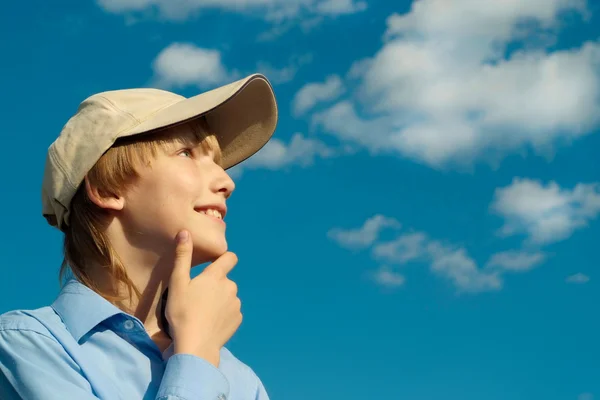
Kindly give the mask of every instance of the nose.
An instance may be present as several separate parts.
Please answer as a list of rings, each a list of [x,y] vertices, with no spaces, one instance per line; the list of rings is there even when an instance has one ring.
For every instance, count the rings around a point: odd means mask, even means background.
[[[227,172],[221,167],[217,165],[218,171],[216,177],[213,182],[213,191],[218,193],[222,193],[226,199],[230,197],[235,188],[235,184]]]

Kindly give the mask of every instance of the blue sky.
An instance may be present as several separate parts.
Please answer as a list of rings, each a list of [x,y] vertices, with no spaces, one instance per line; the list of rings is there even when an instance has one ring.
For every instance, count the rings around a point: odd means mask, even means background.
[[[260,375],[272,399],[543,400],[600,400],[600,324],[597,319],[600,210],[600,4],[590,0],[538,0],[488,3],[464,0],[377,1],[337,0],[188,0],[101,0],[49,2],[35,1],[5,4],[0,31],[2,95],[0,102],[5,144],[0,163],[3,172],[4,276],[0,283],[0,311],[47,306],[59,291],[57,275],[61,259],[61,237],[41,218],[40,187],[46,150],[81,100],[97,91],[153,85],[189,96],[253,72],[263,72],[272,80],[280,107],[280,122],[273,141],[245,164],[231,171],[238,188],[229,203],[228,240],[241,261],[230,277],[239,284],[245,320],[227,346]]]

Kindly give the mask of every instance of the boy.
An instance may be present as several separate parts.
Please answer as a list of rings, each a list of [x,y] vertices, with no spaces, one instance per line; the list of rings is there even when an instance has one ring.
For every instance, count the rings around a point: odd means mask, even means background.
[[[49,224],[64,232],[64,259],[61,278],[68,269],[73,273],[52,305],[35,310],[13,310],[0,317],[0,399],[137,399],[268,400],[267,392],[257,375],[223,347],[243,321],[236,284],[226,277],[238,260],[227,248],[225,229],[226,202],[235,187],[225,170],[245,160],[267,143],[277,126],[277,106],[271,86],[264,76],[256,74],[188,99],[166,91],[151,89],[130,89],[100,93],[85,100],[48,150],[42,190],[43,214]],[[200,275],[191,280],[190,267],[207,262],[212,262]]]

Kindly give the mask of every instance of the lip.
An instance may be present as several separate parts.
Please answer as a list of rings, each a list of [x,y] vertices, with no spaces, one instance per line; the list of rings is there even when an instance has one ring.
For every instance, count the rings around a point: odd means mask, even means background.
[[[218,210],[221,214],[221,219],[215,218],[217,217],[211,217],[213,218],[220,221],[224,222],[226,214],[227,214],[227,208],[225,204],[212,204],[208,205],[205,205],[193,207],[196,212],[203,211],[210,209]],[[211,215],[205,214],[203,214],[209,216]]]

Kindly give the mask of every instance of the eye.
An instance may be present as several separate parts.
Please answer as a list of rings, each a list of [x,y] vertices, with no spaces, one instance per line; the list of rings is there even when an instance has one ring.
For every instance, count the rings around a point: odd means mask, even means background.
[[[181,156],[190,157],[192,157],[192,150],[190,149],[184,149],[179,152],[180,157]]]

